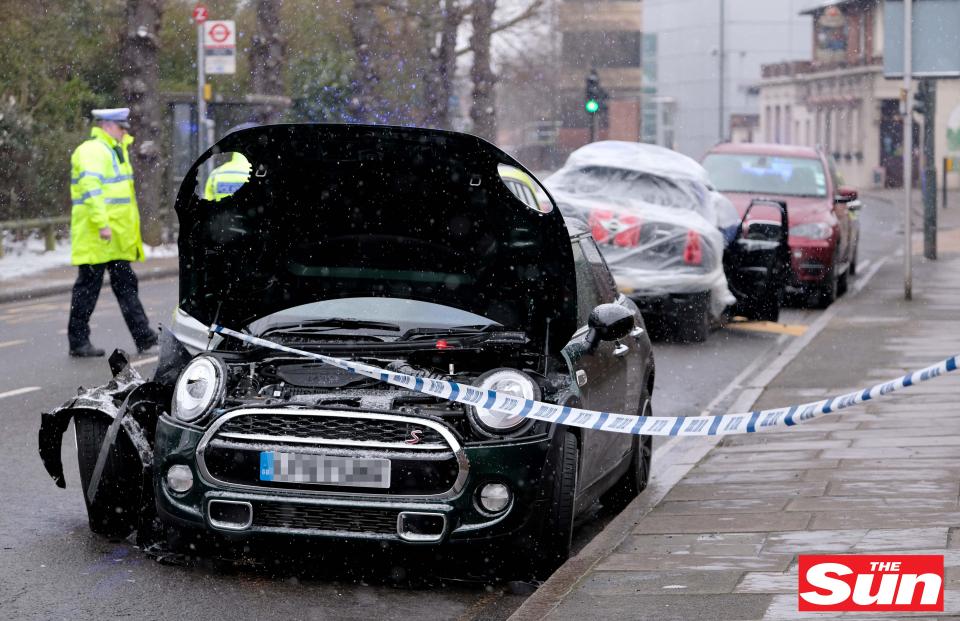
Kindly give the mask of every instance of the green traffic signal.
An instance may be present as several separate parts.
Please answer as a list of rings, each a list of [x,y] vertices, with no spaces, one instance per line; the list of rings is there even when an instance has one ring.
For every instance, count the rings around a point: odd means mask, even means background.
[[[587,113],[593,114],[598,111],[600,106],[598,101],[595,99],[590,99],[585,102],[584,107]]]

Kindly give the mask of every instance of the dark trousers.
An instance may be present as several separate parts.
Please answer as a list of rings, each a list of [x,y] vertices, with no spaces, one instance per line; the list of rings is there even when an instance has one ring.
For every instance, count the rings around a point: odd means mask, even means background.
[[[79,265],[79,275],[73,287],[68,332],[69,345],[72,350],[86,345],[89,341],[90,330],[89,323],[100,293],[105,269],[109,271],[111,287],[117,299],[124,319],[136,344],[141,347],[152,339],[153,333],[138,295],[138,280],[129,262],[117,260],[105,264]]]

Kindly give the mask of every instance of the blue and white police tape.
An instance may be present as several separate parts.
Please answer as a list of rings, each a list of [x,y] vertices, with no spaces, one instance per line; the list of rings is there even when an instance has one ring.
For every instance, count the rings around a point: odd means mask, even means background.
[[[620,433],[668,436],[702,436],[752,433],[792,426],[868,401],[957,370],[960,355],[949,358],[939,363],[888,382],[828,399],[795,406],[743,413],[703,416],[643,416],[587,410],[540,402],[448,381],[422,378],[389,371],[373,366],[288,347],[263,339],[244,334],[215,324],[210,328],[213,332],[232,337],[251,344],[318,360],[353,373],[454,402],[553,423]]]

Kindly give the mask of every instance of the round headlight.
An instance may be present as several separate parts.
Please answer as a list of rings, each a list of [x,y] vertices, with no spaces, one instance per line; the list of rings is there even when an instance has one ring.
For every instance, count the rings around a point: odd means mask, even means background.
[[[517,370],[504,368],[491,371],[478,378],[477,388],[484,391],[491,390],[524,399],[539,400],[540,392],[536,383],[527,375]],[[515,430],[528,421],[522,416],[493,411],[480,407],[471,407],[472,419],[475,424],[481,431],[501,435]]]
[[[199,356],[189,363],[180,376],[175,387],[173,409],[174,417],[185,422],[194,421],[206,413],[215,402],[219,401],[223,391],[223,372],[221,364],[217,359],[209,356]]]

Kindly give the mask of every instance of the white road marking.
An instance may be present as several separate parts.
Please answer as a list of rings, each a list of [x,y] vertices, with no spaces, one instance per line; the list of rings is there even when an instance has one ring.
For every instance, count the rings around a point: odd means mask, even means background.
[[[158,361],[158,356],[153,356],[146,358],[130,363],[130,366],[135,367],[143,366],[149,364],[153,363]]]
[[[0,399],[21,395],[37,391],[42,389],[38,386],[29,386],[5,392],[0,392]]]
[[[0,349],[14,346],[22,344],[28,341],[24,339],[18,339],[20,340],[15,340],[4,342],[0,342]]]

